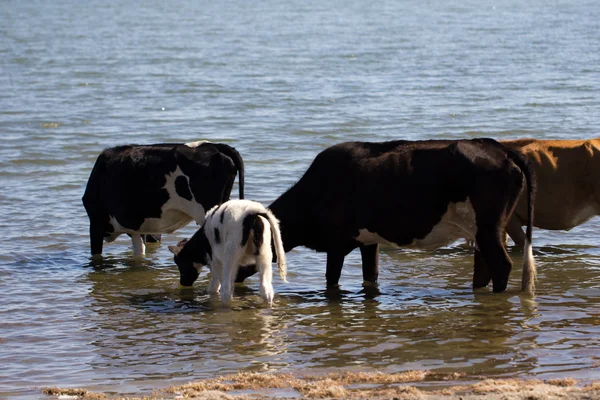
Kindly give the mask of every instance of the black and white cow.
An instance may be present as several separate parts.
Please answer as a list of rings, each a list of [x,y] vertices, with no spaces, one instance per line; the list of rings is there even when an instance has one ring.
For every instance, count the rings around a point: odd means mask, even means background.
[[[114,241],[121,233],[131,234],[135,255],[145,254],[144,234],[170,233],[186,225],[194,219],[199,225],[204,221],[207,210],[228,200],[237,173],[239,173],[239,197],[243,199],[244,183],[244,165],[240,155],[232,146],[202,141],[184,144],[127,145],[106,149],[99,155],[92,171],[82,200],[90,220],[91,255],[102,254],[103,240]]]
[[[528,220],[523,269],[522,289],[530,294],[534,292],[535,269],[531,244],[532,216],[535,191],[535,177],[529,162],[519,153],[491,139],[440,141],[394,141],[378,143],[352,142],[335,145],[320,153],[300,180],[268,207],[280,221],[285,251],[301,245],[327,254],[326,274],[327,286],[334,286],[338,284],[345,256],[357,246],[361,251],[364,282],[376,282],[378,277],[378,245],[382,243],[433,249],[448,244],[462,237],[476,241],[474,288],[486,286],[492,281],[494,292],[505,291],[512,264],[504,245],[503,232],[524,187],[528,188]],[[251,267],[240,268],[238,282],[254,272]]]
[[[260,274],[260,293],[266,304],[272,306],[274,294],[272,284],[272,270],[271,263],[275,252],[281,279],[286,283],[286,260],[278,222],[271,212],[258,202],[246,200],[231,200],[209,210],[205,222],[189,241],[183,240],[176,246],[169,246],[169,250],[175,254],[174,259],[180,271],[180,285],[191,286],[196,280],[203,265],[209,265],[212,272],[208,293],[216,293],[221,291],[221,298],[224,304],[230,304],[232,297],[233,283],[240,265],[254,265]]]

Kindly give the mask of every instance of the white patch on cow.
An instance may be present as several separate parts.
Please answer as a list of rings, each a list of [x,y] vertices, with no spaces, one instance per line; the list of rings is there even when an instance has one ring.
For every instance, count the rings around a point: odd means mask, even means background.
[[[168,201],[162,205],[160,218],[146,218],[143,222],[138,230],[128,229],[122,226],[114,216],[110,216],[109,222],[113,228],[113,234],[105,241],[110,242],[115,240],[118,235],[125,233],[132,234],[167,233],[171,233],[187,225],[194,219],[199,225],[204,221],[206,213],[204,207],[199,203],[194,200],[193,195],[191,200],[184,199],[177,194],[175,187],[175,180],[180,176],[185,176],[178,166],[175,171],[166,175],[165,174],[166,182],[163,188],[167,190],[169,197]]]
[[[382,244],[392,244],[383,238],[378,234],[370,231],[366,229],[359,229],[359,235],[355,239],[355,240],[364,244],[369,245],[377,243]]]
[[[413,247],[431,249],[444,246],[462,238],[474,241],[477,230],[475,218],[475,212],[469,199],[463,202],[449,204],[446,212],[442,217],[439,223],[434,226],[429,234],[424,239],[416,239],[408,246]],[[382,244],[393,244],[375,232],[372,232],[366,229],[359,229],[359,235],[354,239],[364,244],[368,245],[377,243]]]
[[[141,236],[142,235],[135,233],[137,234],[132,234],[132,238],[133,250],[134,255],[141,255],[145,254],[145,244]]]
[[[205,143],[211,143],[208,141],[204,140],[200,140],[200,141],[185,143],[186,146],[193,148],[197,147]]]
[[[425,238],[413,240],[410,246],[420,248],[430,249],[442,247],[462,238],[474,241],[477,231],[475,212],[469,199],[463,202],[453,203],[449,203],[446,213],[442,217],[439,223],[434,226],[429,234]]]
[[[430,249],[442,247],[462,238],[474,241],[477,231],[475,212],[469,199],[463,202],[453,203],[449,203],[446,213],[442,217],[439,223],[434,226],[431,231],[424,239],[414,239],[410,246],[420,248]]]

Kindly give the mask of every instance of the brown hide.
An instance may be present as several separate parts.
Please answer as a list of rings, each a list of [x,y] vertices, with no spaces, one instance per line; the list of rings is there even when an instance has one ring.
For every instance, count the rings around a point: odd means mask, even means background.
[[[525,139],[500,141],[505,145],[520,151],[532,162],[537,178],[537,192],[533,222],[534,226],[542,229],[559,230],[568,230],[583,223],[593,217],[600,214],[600,138],[586,140],[547,140]],[[507,227],[507,232],[516,243],[522,245],[524,241],[524,234],[521,226],[525,225],[527,220],[527,212],[526,195],[521,197],[512,219]]]

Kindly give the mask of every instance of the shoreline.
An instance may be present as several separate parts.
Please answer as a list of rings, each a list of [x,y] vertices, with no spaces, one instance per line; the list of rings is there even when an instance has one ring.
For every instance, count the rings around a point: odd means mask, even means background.
[[[92,392],[85,389],[42,388],[42,394],[60,399],[78,399],[89,400],[112,399],[174,399],[239,400],[254,399],[258,400],[281,399],[330,399],[351,400],[355,399],[444,400],[468,400],[482,399],[495,400],[576,399],[587,400],[600,398],[600,380],[583,383],[571,378],[543,380],[515,378],[495,379],[466,377],[459,374],[440,374],[423,371],[408,371],[394,374],[376,373],[347,373],[303,376],[279,373],[243,373],[221,376],[211,379],[193,381],[187,384],[156,390],[151,396],[145,395],[135,397]],[[418,385],[426,382],[434,385]]]

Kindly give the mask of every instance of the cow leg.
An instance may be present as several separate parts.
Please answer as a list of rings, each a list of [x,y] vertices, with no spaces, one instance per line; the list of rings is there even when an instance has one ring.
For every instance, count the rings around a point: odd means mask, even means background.
[[[104,224],[96,220],[90,220],[90,240],[91,252],[92,256],[96,255],[100,255],[102,254],[104,234]]]
[[[494,292],[501,292],[507,289],[508,280],[512,267],[512,262],[506,250],[505,241],[505,232],[513,214],[518,200],[524,186],[525,180],[521,171],[516,168],[510,168],[507,175],[502,175],[491,176],[490,180],[482,183],[478,191],[471,196],[471,201],[475,210],[477,227],[476,243],[484,263],[476,262],[474,280],[474,285],[482,285],[488,279],[487,275],[491,276]],[[485,263],[487,267],[487,272],[482,267]]]
[[[233,297],[233,288],[239,265],[242,258],[243,252],[243,248],[232,254],[227,254],[224,259],[222,264],[221,279],[221,299],[224,305],[230,305]]]
[[[241,283],[242,282],[247,278],[253,275],[257,272],[258,272],[257,267],[256,265],[248,265],[244,266],[239,266],[235,282],[237,283]]]
[[[270,249],[270,245],[266,246],[263,253],[257,257],[257,267],[260,272],[260,292],[262,297],[264,301],[268,306],[272,306],[274,296],[274,292],[272,284],[272,265],[271,261],[273,256]]]
[[[516,245],[520,247],[524,246],[525,239],[525,235],[522,228],[521,224],[518,219],[513,215],[510,219],[508,225],[507,223],[506,232],[511,238],[515,242],[515,246]]]
[[[378,268],[378,243],[370,245],[360,246],[361,256],[362,260],[363,284],[369,285],[377,283],[379,271]]]
[[[161,241],[161,234],[145,234],[147,235],[143,235],[145,243],[160,243]]]
[[[512,263],[504,246],[503,241],[503,230],[496,226],[485,229],[478,228],[477,239],[477,243],[484,261],[487,264],[493,285],[493,292],[501,292],[506,289],[510,272],[512,268]],[[478,275],[478,282],[484,281]]]
[[[339,281],[341,274],[342,269],[345,256],[347,254],[339,251],[331,251],[327,253],[326,275],[327,287],[331,288],[339,286]]]
[[[475,250],[474,265],[473,288],[475,289],[487,286],[492,278],[489,269],[486,264],[484,260],[480,250],[477,249]]]
[[[132,234],[131,237],[132,238],[133,250],[134,256],[143,255],[145,254],[145,244],[143,238],[142,240],[142,235],[138,234]]]
[[[219,293],[221,287],[221,283],[222,267],[220,262],[216,261],[210,265],[211,273],[211,278],[207,289],[207,293],[211,294],[215,294]]]

